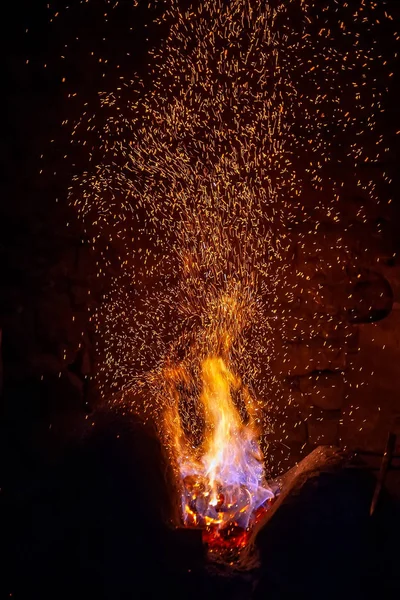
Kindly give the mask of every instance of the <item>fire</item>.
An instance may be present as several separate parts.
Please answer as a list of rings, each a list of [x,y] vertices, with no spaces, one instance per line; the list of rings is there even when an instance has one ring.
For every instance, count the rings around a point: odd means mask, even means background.
[[[250,530],[274,499],[274,493],[266,482],[262,455],[259,444],[255,422],[256,410],[249,394],[221,357],[212,356],[205,359],[201,366],[202,387],[200,400],[204,415],[204,434],[202,442],[197,448],[185,438],[178,409],[179,395],[176,385],[171,388],[174,392],[174,405],[167,415],[166,424],[173,436],[173,448],[176,454],[181,490],[183,520],[186,526],[200,527],[204,529],[203,539],[211,546],[218,546],[223,548],[242,547],[247,541]],[[246,423],[242,418],[232,398],[232,391],[242,392],[247,415]],[[187,375],[184,370],[175,369],[169,372],[170,381],[187,381]]]

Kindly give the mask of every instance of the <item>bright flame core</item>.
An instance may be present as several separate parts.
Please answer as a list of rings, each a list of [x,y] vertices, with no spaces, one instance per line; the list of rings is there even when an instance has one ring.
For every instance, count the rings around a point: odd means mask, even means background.
[[[221,531],[233,527],[244,532],[250,528],[257,518],[257,510],[274,497],[274,493],[266,483],[262,455],[257,438],[257,430],[254,424],[255,409],[249,393],[241,387],[241,382],[229,369],[221,357],[209,357],[203,361],[201,370],[202,380],[201,404],[204,410],[205,424],[205,433],[203,442],[200,448],[190,447],[184,436],[177,407],[179,396],[175,391],[175,407],[167,416],[167,428],[174,433],[174,445],[181,482],[183,519],[186,525],[202,527]],[[242,390],[249,420],[244,424],[231,396],[231,390]],[[178,373],[174,371],[175,382]]]

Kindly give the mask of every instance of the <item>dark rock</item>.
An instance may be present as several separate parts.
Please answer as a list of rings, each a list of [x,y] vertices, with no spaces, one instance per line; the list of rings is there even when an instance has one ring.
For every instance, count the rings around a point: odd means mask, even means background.
[[[313,232],[312,235],[303,237],[297,253],[297,270],[306,278],[313,279],[316,275],[322,281],[331,283],[342,281],[345,277],[345,271],[344,266],[347,261],[347,254],[343,238],[343,230],[336,226],[332,227],[330,223],[325,224],[321,222],[318,232]]]
[[[36,325],[38,337],[44,346],[53,352],[61,346],[70,342],[75,343],[79,338],[79,333],[73,319],[74,315],[69,296],[65,293],[59,293],[54,290],[42,297],[37,307]]]
[[[346,366],[346,354],[345,349],[334,345],[318,340],[288,345],[281,350],[280,356],[273,366],[274,372],[280,375],[288,376],[303,375],[307,374],[313,371],[333,370],[343,370]]]
[[[348,354],[353,354],[359,352],[359,330],[357,325],[349,325],[348,327],[350,328],[346,336],[346,350]]]
[[[84,286],[77,285],[73,285],[70,290],[71,295],[74,306],[80,306],[85,305],[90,297],[88,293],[88,288]]]
[[[307,432],[305,423],[302,414],[294,404],[283,407],[279,412],[274,430],[274,439],[282,443],[286,444],[294,442],[302,444],[307,441]]]
[[[400,265],[396,265],[392,267],[385,265],[379,265],[379,271],[382,275],[388,282],[392,290],[393,294],[393,299],[395,303],[400,303]]]
[[[88,277],[95,272],[95,267],[93,258],[90,247],[87,245],[79,245],[77,249],[76,266],[74,277],[76,281],[84,285],[87,285]]]
[[[321,411],[319,412],[314,412],[307,420],[308,441],[312,446],[325,445],[337,445],[339,441],[339,425],[340,415],[335,411]]]
[[[336,315],[339,311],[339,307],[334,304],[333,293],[329,286],[319,284],[311,281],[303,283],[301,293],[297,295],[303,314],[303,316],[309,314],[314,315],[319,313],[332,315]]]
[[[378,321],[388,316],[392,309],[393,305],[393,291],[388,281],[380,274],[369,271],[367,274],[363,273],[351,289],[349,296],[348,318],[350,323],[366,323]]]
[[[63,371],[64,366],[61,360],[57,357],[53,355],[49,354],[35,354],[30,361],[30,369],[34,375],[39,377],[43,375],[53,375],[58,376],[59,373]]]
[[[335,410],[339,409],[343,406],[344,398],[344,383],[342,373],[332,374],[334,373],[327,374],[323,373],[321,374],[313,374],[307,377],[300,378],[300,390],[306,397],[306,402],[311,405],[318,407],[325,410]]]
[[[334,319],[325,313],[309,313],[305,314],[301,306],[295,305],[286,306],[287,310],[276,317],[274,324],[280,335],[279,339],[289,343],[298,343],[319,338],[322,344],[324,340],[335,341],[344,345],[345,337],[345,333],[344,328],[337,319]]]
[[[57,259],[48,270],[48,276],[54,280],[71,280],[76,272],[78,261],[78,246],[70,242],[61,249],[58,254]]]
[[[68,381],[71,386],[79,396],[83,398],[83,394],[84,384],[83,380],[75,374],[68,371],[66,374]]]

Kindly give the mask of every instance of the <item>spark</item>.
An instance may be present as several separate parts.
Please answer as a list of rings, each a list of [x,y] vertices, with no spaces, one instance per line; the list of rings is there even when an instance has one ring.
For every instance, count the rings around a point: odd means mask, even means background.
[[[323,312],[325,285],[340,276],[354,250],[351,239],[352,226],[343,213],[347,189],[378,205],[381,199],[375,176],[365,165],[382,161],[388,152],[377,125],[392,64],[379,51],[377,39],[383,23],[392,21],[385,4],[361,1],[342,4],[329,0],[317,4],[306,0],[263,2],[248,0],[205,0],[184,9],[178,0],[148,3],[156,16],[150,27],[159,28],[164,41],[148,52],[148,77],[120,75],[114,89],[99,92],[96,106],[86,102],[77,121],[64,120],[63,125],[71,128],[71,155],[79,149],[86,161],[86,169],[73,177],[69,190],[69,201],[80,216],[97,261],[97,274],[105,290],[103,302],[90,315],[97,333],[98,372],[96,378],[102,394],[114,404],[149,416],[159,424],[172,400],[165,386],[165,372],[174,367],[185,373],[188,397],[200,397],[196,385],[203,361],[209,356],[221,356],[254,397],[266,450],[276,413],[284,421],[287,409],[296,403],[287,383],[293,346],[305,338],[329,351],[332,331],[346,339],[352,334],[342,315]],[[196,441],[201,438],[202,420],[195,402],[181,408],[183,424]],[[120,3],[106,2],[105,22]],[[112,57],[90,55],[106,69]],[[52,22],[63,14],[49,6]],[[70,101],[78,102],[75,91],[69,90]],[[366,219],[364,207],[359,208],[358,219]],[[267,460],[274,460],[274,448],[270,446]],[[361,43],[361,34],[368,36],[368,46]],[[60,55],[64,64],[70,45]],[[288,437],[283,427],[281,443]]]

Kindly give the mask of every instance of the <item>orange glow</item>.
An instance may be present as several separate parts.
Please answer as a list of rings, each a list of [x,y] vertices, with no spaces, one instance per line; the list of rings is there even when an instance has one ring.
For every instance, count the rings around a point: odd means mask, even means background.
[[[204,437],[199,447],[193,447],[185,437],[178,409],[179,395],[176,384],[187,380],[187,373],[182,369],[171,369],[168,374],[173,396],[173,407],[166,413],[166,426],[170,436],[178,467],[181,491],[183,521],[188,526],[202,527],[205,531],[202,539],[210,546],[222,548],[243,547],[247,542],[251,528],[267,509],[273,500],[274,494],[265,480],[263,461],[253,417],[255,410],[250,395],[243,387],[240,378],[235,376],[221,357],[209,356],[202,362],[201,369],[202,386],[200,400],[204,415]],[[245,424],[232,398],[232,392],[241,392],[246,408],[247,418]]]

